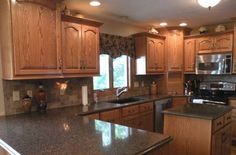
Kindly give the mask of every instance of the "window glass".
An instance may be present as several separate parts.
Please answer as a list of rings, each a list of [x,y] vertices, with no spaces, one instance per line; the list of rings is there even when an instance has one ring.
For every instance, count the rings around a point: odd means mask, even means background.
[[[93,77],[93,88],[94,90],[98,90],[109,89],[109,55],[105,54],[101,54],[100,57],[100,76]]]
[[[113,59],[113,87],[116,88],[123,87],[127,87],[128,85],[128,57],[125,55],[123,55],[115,59]]]

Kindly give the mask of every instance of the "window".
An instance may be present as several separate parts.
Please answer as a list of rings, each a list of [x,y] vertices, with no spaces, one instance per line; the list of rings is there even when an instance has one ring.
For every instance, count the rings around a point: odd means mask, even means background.
[[[94,88],[94,90],[100,90],[112,88],[127,87],[129,86],[130,80],[130,59],[128,56],[124,55],[114,59],[110,58],[110,56],[105,54],[101,54],[100,57],[100,76],[96,77],[93,78]]]
[[[100,76],[94,77],[93,80],[93,86],[94,84],[93,88],[94,90],[98,90],[109,89],[110,88],[109,79],[109,55],[103,54],[101,54],[100,57]]]

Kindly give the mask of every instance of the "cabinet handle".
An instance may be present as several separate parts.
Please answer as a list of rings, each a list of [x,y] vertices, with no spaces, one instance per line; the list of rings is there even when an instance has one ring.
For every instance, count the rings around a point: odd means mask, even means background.
[[[217,126],[222,125],[222,122],[218,122],[217,125]]]
[[[62,59],[59,59],[59,69],[62,69],[63,63],[62,64]]]

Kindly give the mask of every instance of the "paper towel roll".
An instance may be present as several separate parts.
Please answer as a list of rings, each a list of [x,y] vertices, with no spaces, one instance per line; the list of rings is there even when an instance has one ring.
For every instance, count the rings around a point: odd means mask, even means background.
[[[84,106],[88,105],[88,90],[87,86],[82,86],[82,103]]]

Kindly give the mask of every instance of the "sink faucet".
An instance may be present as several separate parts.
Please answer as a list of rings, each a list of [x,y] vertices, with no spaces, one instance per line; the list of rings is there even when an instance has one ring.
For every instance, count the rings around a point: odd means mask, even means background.
[[[118,98],[124,93],[128,91],[129,90],[125,87],[120,87],[122,88],[117,88],[116,91],[116,97]]]

